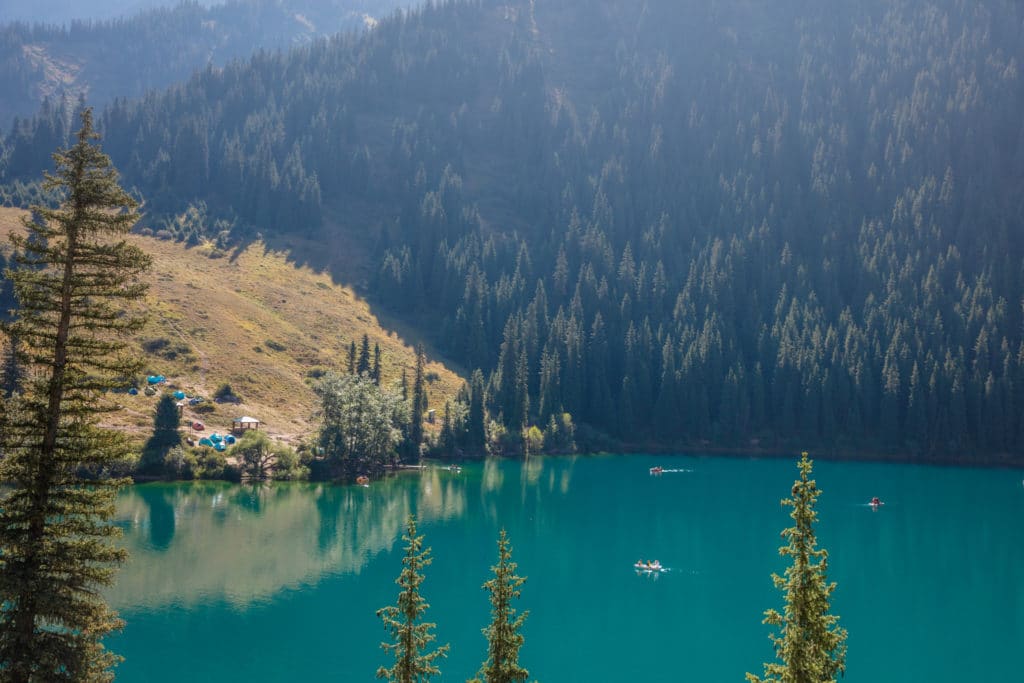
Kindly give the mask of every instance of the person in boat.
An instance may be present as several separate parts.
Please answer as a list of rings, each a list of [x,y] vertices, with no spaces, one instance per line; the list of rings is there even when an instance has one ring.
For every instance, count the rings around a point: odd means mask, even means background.
[[[882,504],[882,503],[879,497],[875,496],[871,500],[870,504],[877,507],[878,506]]]

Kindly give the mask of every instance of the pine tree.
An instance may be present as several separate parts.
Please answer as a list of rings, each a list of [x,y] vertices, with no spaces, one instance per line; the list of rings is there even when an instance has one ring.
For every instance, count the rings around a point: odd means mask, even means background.
[[[452,424],[451,407],[451,402],[446,400],[440,436],[440,445],[444,454],[449,455],[453,454],[455,450],[455,437]]]
[[[103,648],[102,638],[123,624],[105,603],[99,590],[112,582],[114,569],[127,555],[110,542],[120,529],[110,524],[117,488],[125,482],[103,475],[113,463],[129,458],[129,446],[118,433],[97,427],[100,415],[110,410],[101,393],[122,384],[140,366],[127,360],[125,335],[138,329],[142,321],[128,307],[146,291],[137,278],[149,265],[149,257],[122,239],[138,218],[135,201],[118,185],[117,172],[95,142],[91,110],[85,109],[75,145],[54,155],[56,174],[46,176],[44,188],[64,195],[60,208],[33,207],[34,217],[23,221],[29,235],[11,238],[22,254],[17,271],[9,272],[21,307],[10,331],[19,339],[18,357],[28,371],[21,398],[11,407],[2,437],[5,455],[0,478],[9,486],[0,503],[0,670],[7,681],[51,680],[109,681],[118,658]]]
[[[368,335],[364,334],[362,340],[356,366],[356,372],[361,375],[364,374],[370,375],[371,370],[370,351]]]
[[[348,374],[355,374],[356,368],[356,354],[357,354],[355,341],[354,340],[350,342],[350,344],[348,351],[348,360],[347,364]]]
[[[146,472],[157,472],[162,469],[165,457],[169,450],[181,444],[181,436],[179,432],[180,420],[180,412],[174,399],[171,395],[165,394],[158,401],[155,412],[153,434],[144,446],[140,463],[139,469]]]
[[[498,543],[499,563],[491,568],[495,576],[482,586],[490,595],[492,622],[483,632],[488,640],[488,656],[472,683],[511,683],[528,680],[529,672],[518,664],[518,655],[524,639],[520,631],[529,612],[518,614],[511,604],[512,600],[520,597],[520,587],[526,579],[516,575],[517,563],[511,561],[511,550],[506,531],[502,528]]]
[[[420,445],[423,440],[423,414],[427,408],[424,370],[425,362],[425,353],[422,344],[417,346],[412,395],[412,411],[410,427],[410,439],[414,457],[418,457]]]
[[[380,386],[381,378],[381,350],[378,342],[374,344],[373,364],[371,372],[371,376],[374,382],[378,386]]]
[[[390,669],[382,666],[376,672],[377,677],[395,683],[422,683],[440,672],[433,662],[448,655],[449,645],[444,645],[431,652],[424,651],[436,637],[432,632],[437,624],[420,621],[429,606],[418,590],[424,579],[422,570],[431,564],[430,548],[423,549],[423,536],[416,536],[416,519],[411,514],[407,521],[407,535],[402,537],[408,544],[403,562],[404,567],[396,582],[401,588],[396,605],[383,608],[377,611],[377,615],[384,623],[385,628],[391,635],[393,642],[381,642],[381,648],[395,656],[395,663]]]
[[[817,548],[813,526],[817,518],[814,506],[820,491],[811,477],[812,463],[804,452],[799,463],[800,478],[793,483],[792,498],[782,500],[782,504],[794,508],[790,515],[796,525],[783,531],[782,536],[787,539],[787,545],[780,547],[779,555],[791,557],[792,563],[783,577],[773,573],[772,580],[777,589],[785,590],[786,604],[784,615],[773,609],[766,610],[763,622],[779,628],[779,635],[770,635],[779,661],[764,664],[764,679],[748,673],[746,679],[752,683],[775,681],[782,683],[810,683],[835,682],[837,675],[845,675],[846,631],[838,626],[839,616],[829,614],[829,599],[837,584],[827,582],[828,554],[826,550]]]
[[[474,453],[483,453],[486,447],[486,422],[485,399],[485,384],[482,371],[476,368],[471,377],[470,399],[467,430],[467,448]]]

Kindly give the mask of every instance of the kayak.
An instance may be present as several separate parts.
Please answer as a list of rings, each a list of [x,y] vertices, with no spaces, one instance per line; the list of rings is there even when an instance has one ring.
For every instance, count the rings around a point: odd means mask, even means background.
[[[635,563],[634,568],[638,571],[656,573],[666,571],[666,568],[657,561],[653,563]]]

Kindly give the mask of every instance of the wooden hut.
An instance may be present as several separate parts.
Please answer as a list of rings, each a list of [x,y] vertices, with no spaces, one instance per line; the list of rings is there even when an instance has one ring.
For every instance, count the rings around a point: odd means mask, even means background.
[[[243,416],[233,420],[232,432],[236,434],[240,434],[248,430],[253,429],[258,430],[260,427],[260,421],[255,418],[247,416]]]

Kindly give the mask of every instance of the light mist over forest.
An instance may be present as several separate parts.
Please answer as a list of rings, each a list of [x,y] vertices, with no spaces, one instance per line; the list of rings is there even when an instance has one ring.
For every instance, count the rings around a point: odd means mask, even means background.
[[[330,269],[340,281],[365,282],[371,301],[416,326],[472,377],[469,393],[486,396],[487,415],[514,435],[570,412],[590,446],[763,448],[877,452],[934,459],[1019,458],[1024,436],[1024,245],[1020,239],[1024,209],[1024,95],[1019,71],[1024,52],[1024,9],[1012,0],[759,3],[735,0],[714,3],[660,0],[531,2],[440,3],[384,20],[371,32],[340,35],[206,69],[168,90],[106,106],[100,116],[105,145],[127,182],[147,198],[149,229],[172,239],[244,244],[256,237],[296,235],[324,246],[292,257]],[[67,134],[75,102],[50,102],[35,118],[23,120],[5,136],[0,200],[20,205],[41,197],[34,183]],[[355,245],[362,267],[347,271],[331,253],[340,244]]]

